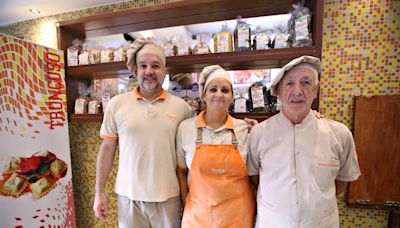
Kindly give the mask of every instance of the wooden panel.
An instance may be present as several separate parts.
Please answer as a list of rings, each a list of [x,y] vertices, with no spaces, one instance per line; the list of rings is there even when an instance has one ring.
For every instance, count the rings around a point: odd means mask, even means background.
[[[256,119],[259,123],[271,117],[277,113],[273,112],[248,112],[246,113],[230,113],[230,115],[236,118],[241,119],[247,118]]]
[[[349,203],[357,207],[357,203],[388,207],[395,206],[393,202],[400,202],[400,120],[399,116],[400,112],[400,95],[394,95],[392,96],[356,97],[355,102],[355,111],[354,134],[359,161],[362,174],[358,181],[350,184],[349,199]]]
[[[60,22],[60,26],[68,29],[72,31],[84,31],[87,38],[91,37],[143,30],[182,25],[215,21],[235,19],[240,14],[243,18],[288,13],[292,5],[298,0],[255,0],[243,2],[242,0],[191,0],[165,4],[154,6],[131,9],[77,19],[64,22]]]
[[[69,116],[69,120],[73,122],[102,122],[103,118],[103,114],[70,114]]]

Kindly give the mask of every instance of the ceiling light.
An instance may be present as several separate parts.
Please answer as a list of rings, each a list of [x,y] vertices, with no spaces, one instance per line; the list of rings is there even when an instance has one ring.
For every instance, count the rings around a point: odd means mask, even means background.
[[[40,10],[36,9],[29,9],[30,12],[34,14],[40,14]]]

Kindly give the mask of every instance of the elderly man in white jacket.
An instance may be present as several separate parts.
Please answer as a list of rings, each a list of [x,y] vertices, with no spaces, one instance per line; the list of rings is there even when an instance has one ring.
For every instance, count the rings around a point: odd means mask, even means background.
[[[339,216],[336,195],[344,191],[348,182],[357,180],[360,175],[360,171],[354,142],[351,132],[344,124],[325,118],[318,119],[311,111],[311,104],[317,96],[319,85],[318,75],[321,70],[321,64],[319,59],[311,56],[302,56],[285,65],[274,79],[271,86],[271,94],[277,96],[281,103],[281,112],[259,124],[251,130],[249,141],[250,155],[248,167],[252,182],[258,186],[256,227],[268,228],[315,227],[339,227]]]

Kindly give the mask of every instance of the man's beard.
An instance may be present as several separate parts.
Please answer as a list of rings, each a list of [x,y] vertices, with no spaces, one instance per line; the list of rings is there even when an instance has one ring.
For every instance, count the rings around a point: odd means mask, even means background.
[[[147,92],[154,92],[158,90],[160,87],[161,89],[161,84],[156,80],[155,79],[155,83],[150,83],[152,84],[145,83],[145,79],[143,79],[141,83],[141,88]]]

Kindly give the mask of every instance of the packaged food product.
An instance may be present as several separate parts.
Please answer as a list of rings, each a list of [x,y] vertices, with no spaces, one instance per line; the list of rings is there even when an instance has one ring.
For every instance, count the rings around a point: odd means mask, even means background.
[[[115,50],[113,56],[114,54],[114,62],[122,61],[126,61],[127,59],[127,49],[123,48],[125,47],[121,47]]]
[[[289,34],[281,33],[279,34],[275,37],[274,46],[274,48],[286,48],[290,47],[288,41],[290,35]]]
[[[78,52],[79,52],[78,48],[74,47],[71,47],[67,48],[67,62],[68,66],[77,66],[78,64]]]
[[[252,84],[249,89],[250,107],[250,111],[253,112],[263,112],[268,111],[267,105],[266,92],[266,88],[261,82],[257,82],[253,84]]]
[[[189,34],[178,36],[177,37],[176,47],[177,49],[176,54],[177,56],[188,55],[190,54],[189,40],[189,36],[190,37],[192,36],[188,33]]]
[[[250,50],[251,48],[251,28],[249,24],[242,20],[240,16],[238,16],[237,19],[237,24],[234,31],[234,37],[235,51]]]
[[[98,49],[94,49],[89,51],[90,64],[97,64],[101,63],[101,51],[97,50]]]
[[[114,53],[112,49],[105,49],[101,51],[101,58],[100,62],[103,63],[113,62],[114,60]]]
[[[295,47],[310,46],[312,45],[312,41],[311,24],[311,12],[309,8],[305,7],[303,2],[293,5],[293,11],[290,12],[291,16],[291,17],[288,23],[289,33],[291,35],[292,39],[292,46]]]
[[[87,114],[88,104],[88,102],[85,98],[81,97],[80,97],[75,100],[75,104],[74,113],[77,114]]]
[[[91,99],[88,103],[88,114],[100,114],[101,112],[101,102],[98,100],[94,98],[95,99]]]
[[[214,35],[214,53],[227,52],[233,52],[232,35],[233,34],[228,31],[228,27],[226,21],[222,26],[221,32],[218,33]]]
[[[195,46],[193,50],[193,54],[208,54],[211,52],[209,47],[208,44],[209,43],[211,39],[211,35],[208,33],[202,33],[198,35],[199,37],[199,41]]]
[[[165,56],[168,57],[172,56],[176,56],[177,52],[176,39],[175,37],[171,37],[170,39],[164,42],[161,46],[163,48]]]
[[[270,47],[271,38],[270,37],[267,32],[268,31],[264,31],[259,27],[257,27],[256,30],[256,35],[254,36],[253,45],[253,49],[256,50],[262,50],[269,49]]]
[[[81,51],[82,47],[82,41],[81,41],[78,39],[74,39],[72,42],[72,46],[67,48],[67,65],[70,66],[77,66],[78,64],[78,60],[79,52]]]
[[[79,65],[86,65],[90,64],[89,55],[90,54],[86,51],[85,51],[80,54],[79,55]]]

